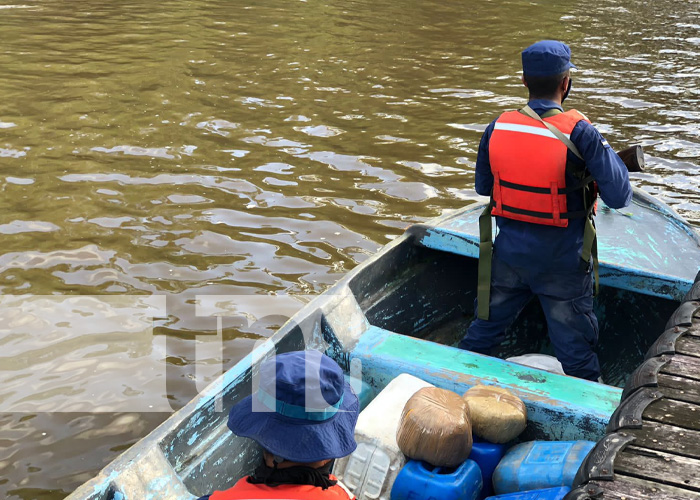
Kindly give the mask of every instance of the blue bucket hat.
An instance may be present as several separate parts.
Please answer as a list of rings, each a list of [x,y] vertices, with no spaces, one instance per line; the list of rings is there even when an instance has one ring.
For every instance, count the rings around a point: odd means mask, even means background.
[[[342,370],[334,360],[318,351],[296,351],[278,355],[263,362],[260,367],[259,377],[260,383],[257,392],[243,399],[230,410],[228,428],[237,435],[253,439],[269,452],[290,461],[306,463],[345,457],[354,451],[356,447],[354,432],[359,412],[359,400],[345,380]]]
[[[524,75],[536,77],[559,75],[571,68],[577,68],[571,62],[571,50],[567,45],[561,42],[552,40],[544,40],[535,43],[527,48],[522,52],[522,63]]]

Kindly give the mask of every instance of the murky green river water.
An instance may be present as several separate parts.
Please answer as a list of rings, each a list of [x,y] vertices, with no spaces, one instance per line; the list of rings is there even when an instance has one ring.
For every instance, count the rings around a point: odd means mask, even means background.
[[[636,142],[646,147],[647,173],[633,175],[633,183],[662,198],[694,223],[700,223],[698,160],[700,156],[700,2],[498,0],[474,2],[355,0],[331,3],[312,0],[115,2],[39,0],[0,0],[0,289],[3,295],[0,323],[0,497],[11,499],[60,499],[168,416],[162,402],[180,408],[216,373],[216,363],[196,363],[195,333],[216,333],[217,319],[196,314],[196,295],[318,294],[413,222],[421,221],[474,200],[473,169],[481,130],[501,111],[521,105],[525,94],[519,80],[519,51],[540,38],[568,40],[578,67],[569,103],[587,114],[617,149]],[[153,335],[137,349],[126,349],[113,338],[132,327],[113,319],[99,296],[166,295]],[[236,361],[276,326],[274,319],[248,327],[224,323],[225,367]],[[48,318],[31,313],[41,309],[54,311]]]

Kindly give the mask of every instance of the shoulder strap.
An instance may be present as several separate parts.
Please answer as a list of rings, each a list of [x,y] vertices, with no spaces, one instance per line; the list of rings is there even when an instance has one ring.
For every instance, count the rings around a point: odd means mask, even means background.
[[[492,259],[493,251],[491,210],[493,205],[493,193],[488,204],[478,218],[479,224],[480,238],[479,249],[478,272],[477,297],[477,318],[484,320],[488,320],[490,315],[490,298],[491,276]]]
[[[583,160],[582,156],[572,141],[557,128],[553,125],[545,121],[531,108],[527,104],[522,110],[524,114],[534,119],[539,121],[545,125],[562,143],[564,143],[571,152],[580,159]]]

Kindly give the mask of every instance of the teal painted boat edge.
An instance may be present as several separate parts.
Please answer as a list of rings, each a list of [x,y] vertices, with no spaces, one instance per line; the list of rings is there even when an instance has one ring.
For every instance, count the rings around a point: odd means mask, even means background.
[[[539,370],[498,359],[394,333],[371,326],[350,353],[351,362],[360,361],[363,379],[372,379],[372,385],[382,387],[401,373],[408,373],[440,387],[462,394],[475,384],[494,385],[510,390],[524,401],[528,410],[529,425],[545,427],[548,433],[561,440],[599,440],[605,433],[605,428],[620,399],[622,391],[618,388]]]
[[[692,279],[686,277],[682,278],[639,270],[635,270],[632,274],[629,268],[607,262],[601,262],[599,268],[600,282],[602,286],[607,286],[667,299],[680,301],[692,286]],[[418,242],[425,247],[478,259],[479,245],[477,236],[470,238],[458,233],[453,233],[428,227],[413,226],[410,230],[415,234],[423,231],[422,235],[418,237]]]
[[[673,300],[681,300],[691,287],[697,268],[687,266],[687,262],[695,262],[700,267],[700,236],[694,228],[670,207],[635,187],[631,212],[610,209],[601,203],[598,220],[601,285]],[[407,231],[419,245],[432,249],[478,259],[479,249],[478,217],[486,203],[479,202],[429,222],[412,226]],[[658,249],[667,245],[674,251],[663,255]]]
[[[667,204],[659,200],[645,191],[637,187],[633,187],[634,200],[638,203],[642,203],[646,206],[656,211],[665,216],[685,232],[700,246],[700,233],[674,209]]]

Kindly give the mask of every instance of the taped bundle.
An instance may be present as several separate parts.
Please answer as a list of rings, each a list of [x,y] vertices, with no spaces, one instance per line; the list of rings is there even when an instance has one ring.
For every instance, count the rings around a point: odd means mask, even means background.
[[[419,460],[423,460],[435,466],[457,467],[468,458],[472,447],[472,431],[468,405],[464,399],[454,392],[434,387],[419,389],[408,401],[403,410],[397,434],[397,442],[402,452],[408,457]]]
[[[522,400],[505,389],[491,386],[477,385],[468,390],[463,396],[469,407],[474,435],[493,443],[506,443],[517,437],[527,426],[527,410]]]

